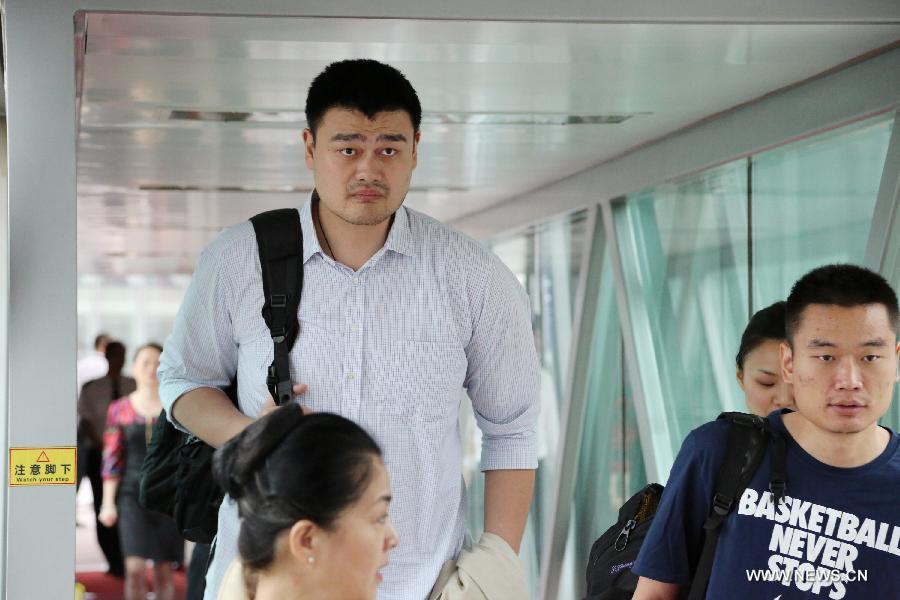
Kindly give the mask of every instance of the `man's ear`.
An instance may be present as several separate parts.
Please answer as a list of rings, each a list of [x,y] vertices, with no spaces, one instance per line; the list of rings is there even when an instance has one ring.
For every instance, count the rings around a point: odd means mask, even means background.
[[[413,137],[412,157],[413,161],[413,168],[417,167],[417,152],[421,137],[421,131],[416,131]]]
[[[736,370],[736,378],[740,386],[743,388],[744,384],[744,373],[741,367],[737,367]]]
[[[310,170],[314,169],[315,138],[315,136],[309,128],[304,128],[302,135],[305,151],[305,161],[307,166]]]
[[[896,354],[898,364],[898,368],[895,379],[895,383],[900,381],[900,342],[898,342],[896,346],[895,352]]]
[[[780,344],[780,352],[782,376],[783,381],[787,383],[794,383],[793,376],[793,356],[791,347],[788,343],[782,342]]]

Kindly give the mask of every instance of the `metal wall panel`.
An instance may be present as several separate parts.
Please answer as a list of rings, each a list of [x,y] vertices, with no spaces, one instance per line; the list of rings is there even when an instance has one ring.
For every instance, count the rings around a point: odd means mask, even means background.
[[[7,414],[8,447],[75,446],[76,354],[74,60],[72,12],[63,4],[46,1],[6,3],[4,18],[4,39],[8,122],[8,261],[2,264],[9,281],[7,386],[2,392]],[[6,487],[5,571],[6,598],[65,598],[73,596],[75,486]]]

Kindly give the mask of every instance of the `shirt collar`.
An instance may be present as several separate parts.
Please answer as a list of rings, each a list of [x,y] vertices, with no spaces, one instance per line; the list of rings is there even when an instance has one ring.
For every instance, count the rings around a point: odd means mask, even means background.
[[[396,212],[383,248],[385,250],[390,250],[408,256],[414,255],[414,247],[407,209],[401,205]],[[314,190],[309,199],[300,209],[301,226],[303,235],[303,263],[306,264],[311,257],[317,253],[326,256],[319,242],[312,219],[312,204],[320,200]]]
[[[408,256],[414,256],[413,242],[407,210],[402,204],[395,213],[393,221],[387,238],[384,246],[385,250],[390,250]]]
[[[301,229],[303,236],[303,264],[306,264],[311,257],[317,253],[325,255],[320,245],[315,229],[312,218],[312,202],[316,199],[314,191],[309,200],[300,208]]]

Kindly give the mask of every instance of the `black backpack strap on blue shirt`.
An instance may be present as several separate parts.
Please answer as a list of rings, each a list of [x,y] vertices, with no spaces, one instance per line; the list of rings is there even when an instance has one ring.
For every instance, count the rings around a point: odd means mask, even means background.
[[[291,401],[293,396],[290,369],[289,354],[299,331],[297,315],[302,290],[303,276],[302,254],[303,244],[300,218],[297,209],[278,209],[258,214],[251,218],[258,244],[264,294],[262,315],[270,331],[274,346],[274,359],[268,370],[267,385],[277,406]]]
[[[773,501],[777,504],[783,499],[786,488],[786,445],[783,437],[771,428],[767,420],[759,416],[736,412],[721,413],[718,419],[729,422],[729,428],[726,455],[718,471],[710,513],[704,525],[705,537],[701,554],[692,581],[688,600],[704,600],[706,593],[722,524],[737,502],[762,461],[770,440],[772,441],[772,473],[770,479],[770,489],[774,496]]]

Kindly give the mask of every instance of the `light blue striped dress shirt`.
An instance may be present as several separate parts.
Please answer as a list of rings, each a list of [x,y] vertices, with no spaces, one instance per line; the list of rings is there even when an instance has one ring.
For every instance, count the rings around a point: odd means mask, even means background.
[[[539,367],[531,330],[527,297],[521,285],[499,259],[479,243],[425,215],[404,207],[397,211],[385,245],[357,272],[331,259],[319,247],[308,201],[300,210],[303,233],[304,282],[299,311],[300,332],[291,354],[291,380],[310,385],[300,402],[314,410],[338,413],[362,425],[382,447],[394,494],[390,513],[401,543],[391,552],[378,597],[382,600],[408,600],[426,597],[444,561],[456,556],[463,545],[465,496],[458,417],[460,402],[468,391],[482,435],[482,470],[536,468],[535,426],[538,415]],[[261,312],[263,293],[257,247],[252,225],[247,221],[226,230],[203,251],[163,354],[159,374],[161,397],[171,419],[171,407],[182,394],[200,387],[223,387],[238,373],[240,410],[250,416],[258,415],[268,396],[264,376],[273,356],[273,345]],[[216,556],[207,577],[206,599],[214,599],[227,566],[236,555],[239,523],[235,504],[226,499],[220,511]]]

